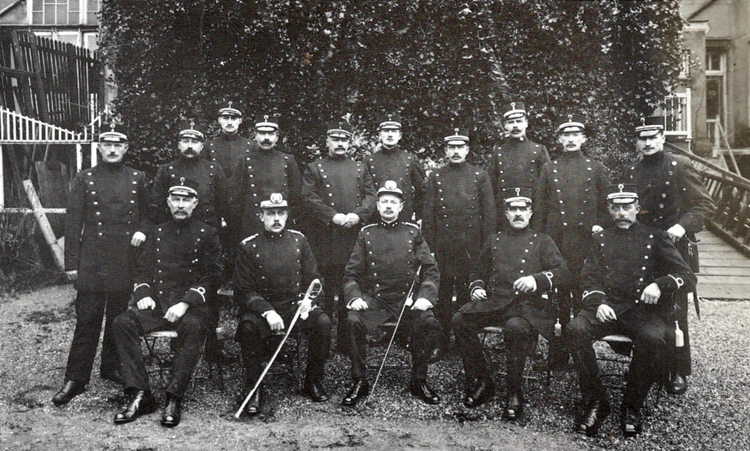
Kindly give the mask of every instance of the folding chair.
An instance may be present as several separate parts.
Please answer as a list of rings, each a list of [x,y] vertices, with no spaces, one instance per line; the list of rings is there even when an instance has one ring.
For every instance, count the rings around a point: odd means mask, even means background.
[[[504,332],[501,326],[486,326],[478,331],[480,338],[480,342],[484,350],[494,353],[500,352],[504,353],[507,351],[504,340]],[[527,385],[530,380],[539,381],[537,377],[531,375],[534,365],[536,352],[538,346],[538,338],[529,359],[526,360],[524,371],[524,380]],[[546,385],[549,389],[551,378],[551,372],[549,366],[549,360],[545,357],[546,365]],[[500,370],[496,373],[507,376],[507,372]],[[491,355],[490,355],[489,361],[495,366]]]
[[[147,366],[152,366],[155,362],[157,367],[155,371],[149,371],[152,374],[157,371],[162,383],[166,383],[165,372],[170,371],[176,351],[176,340],[178,337],[177,331],[171,330],[150,332],[143,337],[147,350],[148,354],[146,361]],[[213,365],[216,365],[217,372],[219,376],[219,385],[221,390],[224,390],[222,363],[220,359],[206,359],[205,355],[207,339],[200,348],[200,358],[191,377],[191,389],[194,390],[198,369],[204,360],[208,363],[209,378],[213,379]],[[223,327],[217,327],[215,330],[217,341],[220,342],[224,340],[224,331]],[[159,340],[169,339],[168,344],[164,343],[164,346],[159,346]],[[168,347],[168,351],[164,351],[159,348]]]
[[[607,354],[601,349],[595,349],[597,357],[597,361],[607,362],[626,367],[623,371],[615,372],[602,372],[600,367],[600,377],[604,378],[619,377],[623,378],[632,357],[632,339],[626,335],[620,334],[611,334],[603,337],[595,341],[606,343],[615,355],[613,356]],[[659,406],[658,405],[663,385],[661,381],[657,383],[657,393],[655,402],[655,406]],[[609,387],[622,389],[626,386],[623,380],[618,384],[610,383],[605,385]]]
[[[397,324],[396,320],[379,324],[378,328],[382,333],[379,338],[373,338],[368,334],[368,347],[367,368],[379,369],[390,339]],[[391,351],[388,356],[388,362],[384,365],[384,369],[411,369],[411,353],[407,351],[411,345],[407,337],[406,342],[397,336],[393,343],[403,349],[397,351],[392,347]],[[376,349],[382,349],[382,352],[370,352]]]

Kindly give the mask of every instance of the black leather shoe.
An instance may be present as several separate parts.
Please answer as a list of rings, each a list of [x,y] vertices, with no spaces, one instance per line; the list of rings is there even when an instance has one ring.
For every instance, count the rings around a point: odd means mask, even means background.
[[[348,392],[341,402],[342,405],[347,406],[355,406],[360,399],[363,398],[369,394],[370,387],[367,379],[361,378],[359,379],[355,379],[353,384]]]
[[[472,408],[481,405],[494,395],[495,389],[495,385],[493,379],[479,379],[474,383],[472,388],[470,388],[465,397],[463,403],[467,407]]]
[[[426,381],[422,381],[415,379],[413,379],[410,384],[410,391],[412,395],[416,396],[424,402],[428,404],[439,404],[441,398],[427,385]]]
[[[314,402],[324,402],[329,400],[329,397],[320,381],[314,381],[307,379],[303,387],[302,393],[310,398]]]
[[[576,432],[590,436],[595,435],[601,425],[610,412],[610,405],[606,399],[599,399],[590,402],[586,407],[582,418],[576,429]]]
[[[621,421],[622,431],[626,437],[632,437],[638,435],[642,429],[642,419],[639,410],[631,407],[623,407]]]
[[[504,411],[504,416],[507,420],[512,421],[518,420],[521,416],[523,411],[523,392],[519,390],[509,394],[507,400],[506,407]]]
[[[157,408],[156,400],[150,392],[139,390],[132,395],[128,404],[124,410],[116,415],[114,419],[114,424],[122,424],[129,423],[136,420],[140,416],[154,412]]]
[[[62,388],[53,396],[52,401],[55,406],[59,407],[64,405],[68,403],[71,399],[80,394],[84,392],[86,384],[84,382],[76,381],[66,381]]]
[[[688,387],[686,376],[683,376],[678,373],[673,373],[671,379],[667,385],[667,389],[668,393],[680,395],[685,393]]]
[[[254,416],[260,413],[262,408],[263,388],[262,384],[254,393],[246,405],[243,412],[249,416]]]
[[[180,422],[181,418],[181,399],[167,394],[167,400],[165,408],[162,417],[161,422],[162,426],[169,427],[173,427],[177,426]]]

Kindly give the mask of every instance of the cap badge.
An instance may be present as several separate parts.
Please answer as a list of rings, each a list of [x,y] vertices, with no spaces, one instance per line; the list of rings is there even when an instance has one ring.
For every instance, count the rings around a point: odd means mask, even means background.
[[[282,194],[280,193],[272,193],[270,196],[270,202],[273,204],[281,204],[283,200]]]
[[[646,119],[647,118],[644,117],[640,118],[641,122],[641,125],[644,126],[645,126]]]
[[[387,190],[393,190],[397,189],[397,185],[395,181],[389,180],[388,182],[387,180],[384,186]]]
[[[111,132],[114,132],[116,125],[114,121],[113,122],[109,124],[111,125],[110,126]]]
[[[621,191],[619,192],[623,192],[624,188],[624,184],[618,184],[618,189]]]
[[[573,115],[571,114],[569,114],[568,117],[569,121],[573,122],[572,121]]]
[[[190,124],[191,129],[194,128],[195,124],[195,122],[193,121],[191,121]]]
[[[228,107],[230,108],[232,107],[232,103],[234,102],[230,101],[228,103]]]
[[[182,177],[180,179],[180,185],[184,185],[185,183],[185,179],[186,178]]]
[[[459,128],[455,128],[454,131],[455,129],[455,134],[458,135],[459,133]]]
[[[520,188],[515,188],[516,196],[519,196],[520,198]]]
[[[510,105],[511,105],[511,109],[516,109],[516,105],[515,107],[516,103],[515,102],[511,102]]]
[[[265,121],[267,122],[269,118],[269,115],[264,115],[264,121]]]

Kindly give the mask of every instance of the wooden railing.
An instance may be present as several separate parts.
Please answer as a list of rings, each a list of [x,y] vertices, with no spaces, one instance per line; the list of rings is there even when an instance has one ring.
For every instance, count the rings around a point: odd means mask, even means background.
[[[707,228],[737,249],[746,256],[750,258],[750,180],[716,165],[700,157],[668,144],[669,149],[686,156],[695,162],[701,163],[699,171],[710,195],[716,205],[716,210],[713,216],[706,221]]]

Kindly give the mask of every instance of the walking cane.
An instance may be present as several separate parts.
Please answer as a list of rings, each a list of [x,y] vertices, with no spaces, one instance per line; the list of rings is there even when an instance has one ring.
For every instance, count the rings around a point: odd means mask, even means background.
[[[402,308],[392,335],[377,374],[371,390],[364,404],[367,405],[371,396],[375,391],[380,376],[395,337],[402,318],[407,306],[411,306],[413,303],[413,296],[416,283],[419,279],[422,266],[420,265],[417,270],[406,299]]]
[[[306,292],[303,300],[299,302],[298,307],[291,321],[283,338],[252,389],[242,403],[234,417],[239,419],[244,408],[260,385],[263,379],[276,359],[299,317],[303,315],[306,320],[309,309],[303,312],[306,305],[306,301],[312,301],[318,296],[322,289],[322,285],[319,279],[314,279],[311,283]]]

